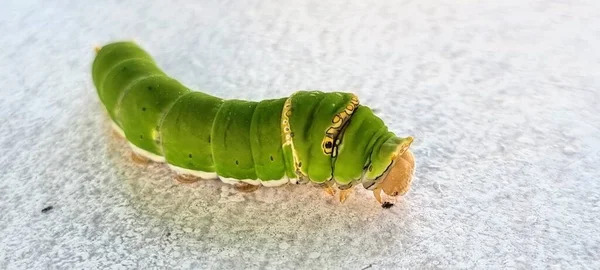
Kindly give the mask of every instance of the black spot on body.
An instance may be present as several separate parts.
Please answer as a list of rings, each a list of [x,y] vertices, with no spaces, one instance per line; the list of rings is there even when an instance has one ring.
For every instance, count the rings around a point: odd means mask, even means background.
[[[140,139],[143,139],[143,135],[140,135]]]
[[[147,88],[149,91],[153,90],[152,86],[148,86]]]
[[[332,142],[328,141],[327,143],[326,141],[325,147],[328,149],[332,148],[333,146]]]
[[[144,107],[142,107],[142,111],[146,111],[146,108]]]
[[[191,153],[188,155],[190,159],[191,157],[192,159],[192,154]]]
[[[235,161],[236,165],[239,165],[239,161],[237,160]]]
[[[302,162],[299,162],[298,165],[298,167],[301,167],[302,166]]]
[[[272,155],[270,157],[271,162],[272,161],[274,161],[274,159]]]
[[[211,143],[211,137],[209,134],[208,138],[208,142]]]

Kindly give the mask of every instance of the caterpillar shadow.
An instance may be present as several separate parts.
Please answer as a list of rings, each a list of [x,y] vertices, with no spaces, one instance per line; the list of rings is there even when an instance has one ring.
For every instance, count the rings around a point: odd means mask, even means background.
[[[337,198],[326,194],[323,190],[309,185],[287,185],[280,187],[262,187],[251,193],[238,192],[231,186],[216,180],[203,180],[190,184],[181,184],[175,180],[175,175],[165,164],[153,163],[142,165],[133,162],[125,140],[113,134],[109,124],[104,123],[105,136],[111,136],[107,148],[109,160],[118,172],[115,181],[121,186],[122,196],[128,198],[130,205],[139,216],[159,225],[164,234],[165,239],[184,239],[188,241],[209,242],[216,245],[225,245],[235,238],[258,243],[268,241],[307,241],[310,246],[310,238],[304,238],[303,234],[313,237],[330,237],[334,243],[340,236],[347,237],[347,233],[374,229],[392,231],[400,227],[404,234],[411,234],[411,223],[405,223],[404,218],[409,208],[402,199],[391,209],[383,209],[375,200],[370,192],[359,187],[342,205]]]

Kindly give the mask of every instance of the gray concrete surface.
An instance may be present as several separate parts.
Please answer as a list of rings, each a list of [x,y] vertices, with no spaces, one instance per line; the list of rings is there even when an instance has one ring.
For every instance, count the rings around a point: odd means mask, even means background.
[[[0,269],[151,269],[156,268],[243,269],[600,269],[600,19],[600,2],[596,1],[343,1],[115,1],[26,1],[3,1],[0,5],[0,173]],[[178,186],[167,169],[156,165],[140,166],[131,162],[124,142],[114,137],[92,86],[90,71],[94,45],[132,37],[153,54],[165,70],[192,88],[227,98],[262,99],[285,96],[298,89],[340,90],[357,92],[364,104],[373,106],[397,134],[415,136],[414,152],[419,165],[412,191],[392,209],[382,210],[368,193],[360,191],[342,206],[314,188],[291,186],[241,195],[221,183],[212,181]]]

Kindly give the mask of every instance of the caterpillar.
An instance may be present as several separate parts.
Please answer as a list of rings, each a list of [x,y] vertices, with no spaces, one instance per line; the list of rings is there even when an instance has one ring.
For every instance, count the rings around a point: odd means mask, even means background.
[[[372,191],[376,200],[385,208],[391,207],[395,198],[406,193],[409,189],[415,170],[414,156],[409,149],[414,140],[412,136],[399,137],[389,130],[381,119],[368,107],[360,104],[357,95],[344,92],[298,91],[287,97],[257,101],[221,98],[190,89],[164,72],[148,52],[132,41],[116,41],[97,48],[92,65],[92,80],[99,98],[110,118],[115,131],[126,139],[132,151],[132,159],[137,162],[164,162],[174,171],[181,182],[192,182],[202,179],[219,179],[225,183],[234,185],[237,190],[251,192],[261,186],[274,187],[286,184],[313,184],[333,196],[339,191],[339,199],[343,204],[354,186],[362,184],[365,189]]]

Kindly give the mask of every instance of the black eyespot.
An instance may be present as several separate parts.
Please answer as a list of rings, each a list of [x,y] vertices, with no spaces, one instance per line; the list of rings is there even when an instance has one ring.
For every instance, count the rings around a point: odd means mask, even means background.
[[[384,202],[381,206],[383,207],[381,208],[387,209],[391,208],[394,204],[389,202]]]
[[[190,159],[191,157],[192,159],[192,154],[191,153],[188,155]]]
[[[325,147],[328,149],[332,148],[333,146],[332,142],[329,141],[325,143]]]
[[[142,107],[142,111],[146,111],[146,108],[144,107]]]

